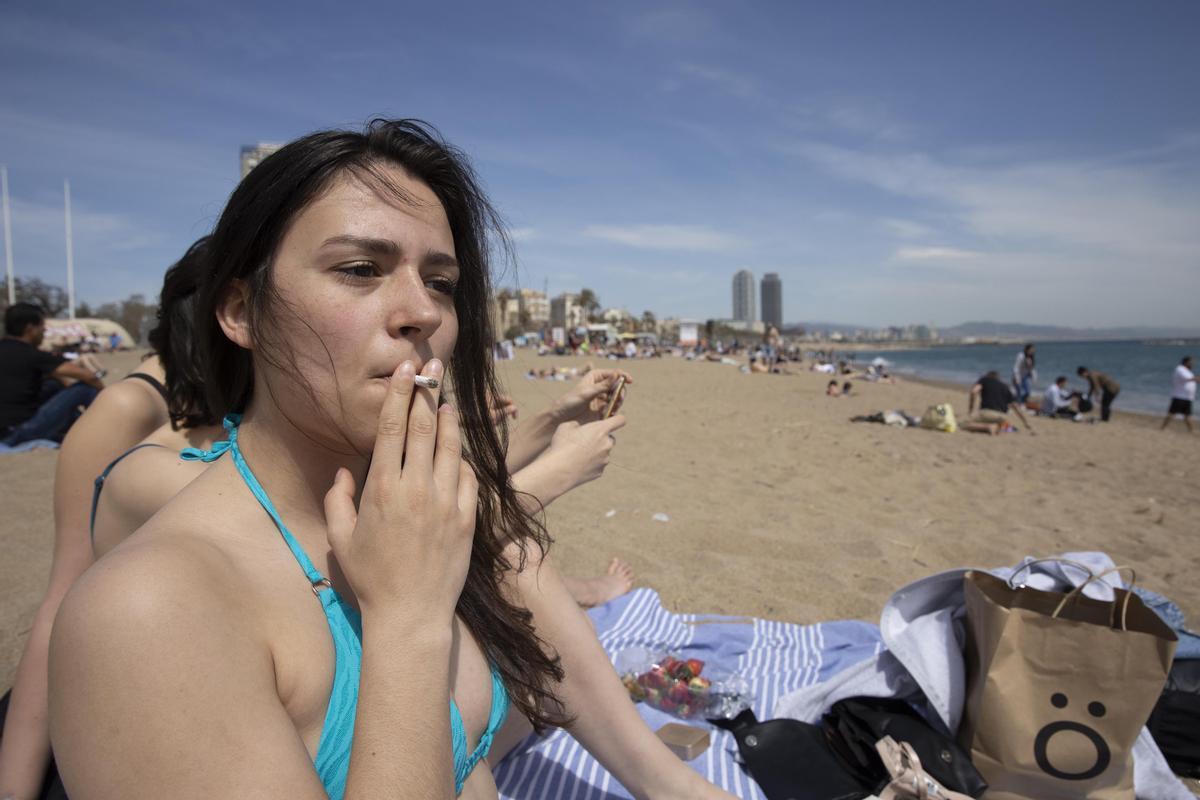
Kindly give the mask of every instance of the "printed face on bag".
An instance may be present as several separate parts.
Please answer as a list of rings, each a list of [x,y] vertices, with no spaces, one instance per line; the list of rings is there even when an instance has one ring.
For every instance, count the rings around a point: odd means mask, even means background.
[[[1034,757],[1039,768],[1052,777],[1070,781],[1090,780],[1099,776],[1110,766],[1112,759],[1111,750],[1099,731],[1089,725],[1070,719],[1059,719],[1048,724],[1039,730],[1034,745]],[[1078,716],[1082,710],[1078,702],[1074,708],[1067,694],[1059,692],[1052,695],[1049,701],[1049,707],[1062,710],[1062,716]],[[1105,705],[1097,700],[1086,704],[1086,714],[1094,721],[1103,719],[1107,712]]]

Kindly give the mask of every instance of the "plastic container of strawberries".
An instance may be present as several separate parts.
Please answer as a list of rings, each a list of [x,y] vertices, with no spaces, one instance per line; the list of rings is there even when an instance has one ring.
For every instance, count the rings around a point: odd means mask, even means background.
[[[744,679],[725,670],[707,668],[704,660],[687,657],[686,653],[655,652],[640,648],[631,648],[618,654],[616,666],[631,699],[678,718],[688,720],[732,716],[750,704],[744,700],[749,691]]]

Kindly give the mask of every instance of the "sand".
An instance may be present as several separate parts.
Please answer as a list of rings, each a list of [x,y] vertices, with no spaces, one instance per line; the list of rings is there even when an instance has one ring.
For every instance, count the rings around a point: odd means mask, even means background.
[[[1108,425],[1078,425],[1065,421],[1034,420],[1038,436],[951,434],[849,423],[850,416],[899,407],[917,415],[931,403],[949,401],[965,412],[965,390],[907,382],[894,386],[856,383],[854,396],[834,399],[822,394],[827,377],[810,373],[792,376],[743,375],[735,366],[667,359],[622,363],[635,377],[626,405],[627,420],[606,475],[559,500],[547,511],[555,556],[566,573],[597,574],[615,554],[633,564],[638,584],[655,588],[676,611],[749,615],[800,623],[843,618],[876,620],[887,595],[908,581],[951,567],[1009,565],[1027,554],[1047,555],[1074,550],[1102,550],[1137,569],[1139,582],[1176,600],[1191,620],[1200,623],[1200,547],[1196,546],[1200,435],[1188,436],[1180,426],[1161,434],[1156,420],[1124,414]],[[0,686],[8,686],[48,575],[53,533],[51,497],[56,451],[0,457],[6,512],[0,522]],[[523,413],[539,410],[567,388],[567,383],[523,378],[528,367],[581,366],[585,359],[541,358],[525,353],[498,368]],[[113,374],[124,374],[137,360],[124,353],[113,362]]]

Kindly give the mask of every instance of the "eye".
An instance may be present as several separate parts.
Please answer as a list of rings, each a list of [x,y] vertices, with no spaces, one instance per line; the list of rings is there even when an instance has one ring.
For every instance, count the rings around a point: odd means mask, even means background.
[[[351,281],[361,281],[370,279],[379,276],[379,271],[376,265],[371,262],[355,262],[337,267],[334,271],[338,273],[344,280]]]
[[[442,294],[449,296],[453,296],[457,288],[457,282],[443,277],[435,277],[426,281],[426,286]]]

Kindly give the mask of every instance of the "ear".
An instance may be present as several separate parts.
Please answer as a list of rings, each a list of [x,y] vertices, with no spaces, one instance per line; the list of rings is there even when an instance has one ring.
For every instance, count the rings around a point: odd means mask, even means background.
[[[227,338],[242,348],[249,350],[253,350],[249,319],[248,299],[249,289],[242,279],[234,279],[225,290],[216,307],[217,320]]]

